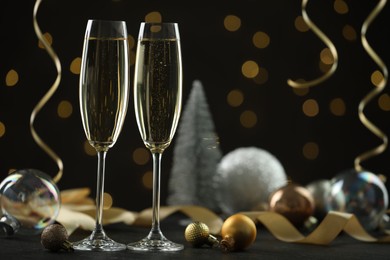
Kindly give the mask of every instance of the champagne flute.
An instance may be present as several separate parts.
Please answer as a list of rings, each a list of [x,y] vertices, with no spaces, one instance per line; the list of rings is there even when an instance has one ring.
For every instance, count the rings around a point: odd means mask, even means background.
[[[90,144],[96,149],[98,158],[97,177],[96,204],[96,224],[95,228],[90,236],[80,241],[74,243],[73,246],[76,250],[101,251],[117,251],[126,249],[126,245],[118,243],[109,238],[103,229],[102,223],[105,168],[105,160],[107,152],[115,143],[121,131],[125,118],[127,110],[129,95],[129,69],[127,32],[126,23],[122,21],[89,20],[87,24],[84,42],[80,78],[79,99],[81,116],[84,129],[87,138]]]
[[[145,145],[151,152],[153,160],[153,193],[152,216],[152,226],[148,236],[141,240],[127,245],[130,250],[149,251],[177,251],[183,249],[183,245],[174,243],[167,239],[161,232],[159,219],[160,199],[161,158],[164,150],[169,146],[175,133],[180,116],[182,99],[182,69],[180,39],[177,23],[141,23],[139,34],[136,57],[134,87],[134,103],[137,122],[140,133]]]

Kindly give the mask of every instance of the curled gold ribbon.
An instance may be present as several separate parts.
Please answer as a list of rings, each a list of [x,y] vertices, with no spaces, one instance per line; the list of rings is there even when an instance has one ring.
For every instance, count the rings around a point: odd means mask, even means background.
[[[56,183],[61,179],[63,172],[63,162],[59,157],[39,136],[36,131],[34,127],[34,122],[36,117],[39,112],[52,96],[58,88],[59,84],[61,80],[61,64],[58,57],[50,45],[44,37],[39,27],[37,20],[37,13],[42,0],[36,0],[33,11],[33,24],[35,32],[39,40],[44,46],[49,55],[53,61],[57,70],[57,76],[55,81],[47,92],[34,108],[31,114],[30,119],[30,130],[34,140],[56,163],[59,169],[58,173],[56,175],[52,180]]]
[[[353,214],[340,212],[330,211],[316,229],[307,236],[302,235],[284,216],[274,212],[243,212],[243,214],[251,218],[253,221],[261,223],[268,229],[273,236],[282,241],[286,242],[310,244],[321,245],[325,245],[329,244],[343,231],[355,239],[365,242],[390,242],[390,236],[385,236],[378,238],[374,237],[367,233]]]
[[[388,143],[388,139],[386,135],[367,118],[364,113],[364,109],[371,100],[382,92],[386,85],[388,80],[388,72],[387,68],[385,64],[372,48],[367,40],[366,35],[368,28],[372,22],[385,6],[387,0],[381,0],[372,11],[366,19],[363,24],[361,30],[361,41],[363,46],[365,50],[368,54],[375,62],[379,66],[382,71],[383,75],[383,80],[371,91],[363,98],[359,104],[358,109],[359,118],[363,125],[367,127],[372,133],[382,140],[382,144],[361,154],[356,157],[354,162],[355,170],[358,171],[364,170],[360,163],[363,161],[384,152],[387,147]]]
[[[302,82],[298,82],[290,79],[286,80],[288,85],[294,88],[306,88],[311,87],[317,85],[321,83],[327,79],[335,72],[338,65],[338,54],[336,49],[334,45],[330,39],[312,22],[308,15],[306,11],[306,6],[309,0],[302,0],[302,4],[301,8],[302,12],[302,16],[305,22],[308,26],[323,42],[329,49],[333,57],[334,61],[331,67],[328,71],[318,78],[310,81]]]

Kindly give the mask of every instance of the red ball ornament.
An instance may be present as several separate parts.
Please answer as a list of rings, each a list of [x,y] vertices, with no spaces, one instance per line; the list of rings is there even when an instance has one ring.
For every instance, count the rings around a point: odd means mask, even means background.
[[[271,194],[269,202],[269,206],[271,211],[276,212],[282,215],[288,219],[293,225],[297,227],[301,227],[308,218],[313,215],[315,207],[314,199],[312,195],[308,189],[304,187],[297,184],[292,183],[288,183],[288,184],[278,189]]]
[[[257,235],[257,231],[256,226],[252,220],[248,217],[242,214],[234,214],[225,220],[222,226],[221,232],[222,238],[220,243],[220,247],[225,251],[238,251],[243,250],[252,244],[255,240]]]

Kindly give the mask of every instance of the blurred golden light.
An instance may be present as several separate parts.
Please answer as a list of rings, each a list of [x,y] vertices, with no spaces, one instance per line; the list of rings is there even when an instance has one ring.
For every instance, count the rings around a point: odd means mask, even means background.
[[[296,29],[301,32],[307,32],[309,29],[308,25],[307,25],[302,16],[297,16],[294,23]]]
[[[340,98],[333,98],[335,99],[331,100],[329,107],[332,114],[336,115],[337,116],[341,116],[345,115],[346,110],[346,106],[344,100]]]
[[[0,120],[0,138],[4,136],[5,135],[6,129],[4,123],[3,124]]]
[[[145,17],[145,22],[158,22],[158,23],[162,21],[162,17],[160,13],[161,12],[155,11],[148,13]]]
[[[227,96],[227,101],[229,105],[233,107],[237,107],[241,105],[242,104],[244,100],[244,96],[241,90],[236,89],[229,92]]]
[[[371,80],[372,84],[376,86],[377,87],[381,84],[384,79],[382,72],[378,70],[374,71],[371,75]]]
[[[8,170],[8,174],[10,174],[17,170],[16,168],[11,168]]]
[[[345,25],[342,30],[342,34],[344,38],[350,41],[355,41],[357,37],[357,34],[355,29],[350,25]]]
[[[80,74],[81,66],[81,59],[80,57],[76,57],[71,63],[70,67],[70,71],[74,74],[78,75]]]
[[[268,73],[267,69],[266,69],[262,67],[260,67],[259,70],[259,72],[253,79],[254,82],[259,85],[263,84],[268,81]]]
[[[129,50],[130,49],[131,49],[135,47],[135,40],[133,36],[129,34],[128,37]]]
[[[97,153],[95,148],[92,147],[88,141],[85,141],[84,144],[84,151],[87,155],[92,156],[96,156]]]
[[[153,187],[153,175],[152,171],[149,171],[145,172],[142,178],[142,182],[145,188],[150,189],[154,188]]]
[[[18,83],[19,79],[19,75],[18,74],[15,70],[11,69],[10,72],[9,70],[6,76],[5,83],[6,81],[6,86],[10,87],[14,86]]]
[[[309,92],[309,88],[307,87],[305,88],[292,88],[294,93],[299,96],[304,96],[308,94]]]
[[[242,126],[246,128],[251,128],[255,126],[257,122],[257,117],[256,113],[250,110],[246,110],[248,111],[244,111],[240,116],[240,121]]]
[[[349,9],[347,3],[343,0],[335,0],[334,5],[334,9],[337,13],[341,14],[345,14],[348,13]]]
[[[47,32],[43,34],[43,36],[46,40],[46,41],[49,45],[50,46],[52,45],[53,39],[50,33]],[[44,45],[40,42],[42,41],[38,41],[38,47],[42,49],[45,49]]]
[[[60,118],[66,118],[70,117],[73,111],[73,107],[71,103],[68,101],[64,100],[60,102],[57,109],[57,113]]]
[[[380,96],[378,100],[378,104],[380,108],[381,109],[385,111],[390,111],[390,96],[386,93]]]
[[[254,34],[252,40],[254,45],[258,48],[266,48],[270,43],[270,37],[265,32],[259,31]]]
[[[303,155],[306,159],[313,160],[317,158],[319,154],[319,147],[317,143],[313,142],[309,142],[305,144],[304,145],[302,151]]]
[[[249,60],[245,62],[244,63],[242,66],[242,73],[245,77],[249,78],[253,78],[257,76],[259,72],[259,68],[258,64],[255,61]]]
[[[103,209],[106,210],[112,207],[113,204],[113,200],[112,196],[108,193],[104,192],[103,197]]]
[[[320,58],[321,62],[327,65],[330,65],[334,63],[334,58],[329,48],[324,48],[320,53]]]
[[[227,15],[224,20],[224,26],[226,30],[231,31],[231,32],[236,31],[240,28],[241,24],[241,19],[238,17],[234,15]]]
[[[135,149],[132,156],[135,163],[139,165],[144,165],[148,163],[150,159],[150,152],[146,148],[142,147]]]
[[[302,109],[305,115],[311,117],[312,117],[316,116],[319,112],[319,107],[317,101],[313,99],[307,99],[303,104]]]

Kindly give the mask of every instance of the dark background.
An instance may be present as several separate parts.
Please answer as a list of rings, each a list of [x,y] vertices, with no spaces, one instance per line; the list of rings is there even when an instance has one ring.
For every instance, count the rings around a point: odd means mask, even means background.
[[[197,79],[202,81],[224,155],[239,147],[255,146],[268,150],[279,159],[291,179],[304,185],[312,181],[323,178],[331,178],[340,172],[353,167],[353,161],[357,155],[378,145],[382,142],[364,127],[358,118],[357,109],[360,100],[375,87],[370,80],[371,74],[379,69],[365,51],[360,40],[360,31],[362,24],[377,2],[368,0],[356,1],[346,0],[350,12],[343,14],[337,13],[334,8],[335,1],[309,1],[307,11],[311,19],[335,43],[339,56],[339,65],[334,75],[323,83],[310,89],[306,95],[298,95],[285,83],[288,78],[315,79],[324,73],[318,67],[320,51],[326,47],[312,31],[302,33],[295,28],[294,21],[301,13],[301,2],[297,0],[256,1],[252,0],[190,1],[71,0],[67,1],[43,0],[38,13],[38,23],[43,33],[49,32],[53,39],[52,46],[58,55],[63,69],[60,87],[38,115],[35,124],[36,130],[43,140],[60,156],[64,163],[64,174],[58,185],[61,190],[82,187],[91,187],[93,194],[95,189],[96,156],[87,155],[84,150],[85,139],[78,107],[78,75],[70,72],[70,65],[74,59],[81,56],[84,33],[87,20],[91,18],[122,20],[127,21],[128,33],[136,40],[140,24],[150,12],[160,12],[163,21],[178,22],[181,36],[184,82],[184,105],[191,88],[192,82]],[[58,170],[55,163],[37,145],[32,138],[29,128],[29,118],[33,108],[49,89],[57,75],[54,64],[45,51],[38,47],[38,41],[33,28],[33,0],[2,0],[0,6],[1,45],[0,50],[0,120],[5,126],[6,132],[0,139],[0,177],[4,178],[10,169],[37,168],[54,177]],[[134,162],[133,153],[137,148],[144,147],[136,125],[132,101],[128,110],[124,127],[116,145],[108,152],[107,160],[106,191],[113,196],[115,206],[137,211],[151,206],[151,190],[143,185],[143,175],[152,168],[151,161],[141,166]],[[367,36],[369,42],[385,63],[389,64],[389,6],[386,6],[369,28]],[[379,108],[378,97],[366,107],[366,115],[385,133],[390,133],[389,112]],[[252,60],[268,71],[268,80],[260,85],[242,75],[241,66],[246,60]],[[387,176],[389,172],[389,148],[384,153],[364,162],[363,166],[373,172]],[[162,204],[165,204],[169,174],[172,161],[174,141],[163,157],[162,192]],[[252,35],[258,31],[266,32],[271,39],[269,47],[262,49],[256,48],[252,42]],[[307,99],[316,99],[319,107],[319,114],[310,118],[303,113],[302,106]],[[233,89],[240,89],[244,96],[244,101],[239,107],[232,107],[227,102],[227,95]],[[339,117],[330,112],[329,103],[335,98],[341,98],[346,104],[345,114]],[[241,126],[240,115],[247,109],[257,114],[257,123],[249,128]],[[241,27],[232,33],[224,28],[224,20],[227,15],[235,15],[241,19]],[[60,118],[57,113],[57,107],[62,100],[68,100],[73,105],[73,112],[67,119]],[[308,141],[318,144],[319,154],[313,159],[307,159],[302,152],[303,147]],[[354,28],[358,36],[354,41],[343,38],[342,30],[346,23]],[[12,69],[18,72],[19,80],[15,86],[6,86],[6,75]],[[387,85],[383,93],[387,97],[389,90]],[[130,66],[132,79],[134,66]]]

